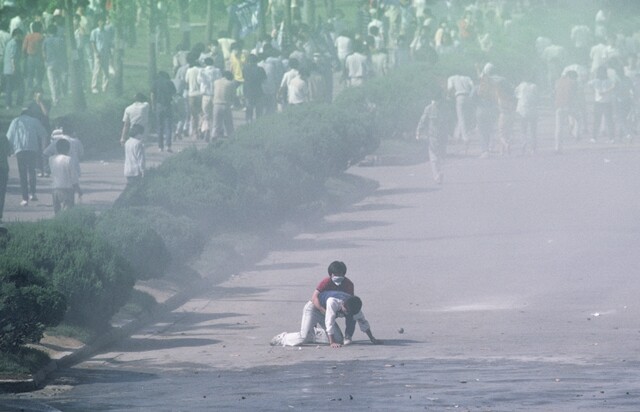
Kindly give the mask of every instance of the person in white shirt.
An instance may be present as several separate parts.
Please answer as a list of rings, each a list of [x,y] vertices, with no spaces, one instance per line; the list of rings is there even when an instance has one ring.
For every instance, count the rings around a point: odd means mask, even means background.
[[[200,89],[200,85],[198,81],[201,69],[197,63],[197,59],[198,58],[191,54],[188,56],[189,66],[185,74],[185,77],[188,103],[190,112],[189,131],[189,136],[192,138],[197,138],[199,133],[198,133],[201,110],[202,110],[202,94]]]
[[[285,107],[289,100],[288,96],[289,88],[290,81],[299,76],[299,63],[297,59],[289,59],[288,64],[289,70],[285,72],[283,76],[281,81],[280,86],[278,93],[278,99]]]
[[[345,61],[348,55],[352,53],[353,42],[351,38],[347,32],[342,32],[335,40],[334,45],[336,49],[337,56],[340,63],[341,67],[344,67]]]
[[[313,301],[308,301],[304,307],[303,312],[300,331],[291,333],[284,332],[274,337],[271,341],[271,346],[298,346],[308,343],[327,343],[333,348],[337,348],[351,344],[354,331],[357,322],[361,331],[365,333],[373,344],[383,344],[383,341],[376,339],[373,335],[369,324],[362,311],[362,302],[360,298],[341,291],[332,290],[320,293],[318,300],[320,304],[325,310],[324,314],[315,307]],[[344,335],[336,321],[344,316],[346,325]],[[316,324],[321,325],[320,329],[315,328]]]
[[[344,63],[344,77],[347,81],[347,86],[352,87],[362,85],[366,79],[370,76],[371,71],[369,59],[363,52],[363,47],[359,44],[356,48],[355,52],[347,56]]]
[[[590,28],[586,25],[574,25],[571,30],[571,39],[573,43],[574,48],[576,57],[580,63],[585,64],[588,62],[590,48],[592,44],[592,32]]]
[[[213,65],[213,59],[209,57],[204,59],[205,67],[199,72],[198,81],[200,85],[200,89],[202,102],[202,118],[200,130],[202,137],[208,142],[212,136],[213,124],[213,108],[214,82],[222,76],[220,70]]]
[[[234,132],[233,116],[231,108],[235,99],[238,85],[234,80],[231,72],[226,70],[222,73],[222,77],[218,79],[214,82],[213,117],[213,138],[233,137]]]
[[[456,113],[457,123],[454,132],[454,138],[461,139],[468,147],[470,140],[468,128],[471,121],[471,116],[473,112],[471,109],[471,97],[474,87],[473,81],[469,76],[458,74],[450,76],[447,80],[447,89],[449,96],[455,99],[456,105]]]
[[[123,126],[120,140],[121,144],[124,144],[132,126],[137,124],[143,127],[144,132],[142,138],[146,138],[146,134],[149,127],[149,116],[150,106],[145,95],[139,92],[134,97],[134,102],[125,109],[122,121],[123,121]]]
[[[281,61],[278,57],[278,53],[276,51],[270,44],[266,44],[263,49],[263,60],[257,64],[264,69],[267,77],[263,84],[264,104],[265,113],[268,114],[273,113],[277,111],[277,95],[284,73],[284,68]]]
[[[298,76],[295,77],[289,82],[287,95],[288,97],[288,105],[296,105],[306,103],[310,101],[309,86],[308,81],[309,75],[309,71],[305,68],[300,68]]]
[[[124,169],[124,175],[127,180],[127,184],[130,184],[143,178],[145,171],[145,153],[143,144],[141,140],[144,130],[143,126],[138,124],[134,124],[129,131],[129,136],[124,145],[125,154]]]
[[[75,192],[81,193],[79,183],[79,177],[69,155],[70,147],[69,141],[65,139],[58,139],[56,142],[56,148],[57,154],[49,158],[49,164],[51,172],[52,184],[52,193],[54,212],[56,215],[62,210],[66,210],[74,206],[75,202]]]
[[[600,39],[598,43],[592,47],[590,51],[591,67],[591,73],[595,74],[599,67],[604,66],[609,58],[610,52],[610,47],[605,43],[604,39]]]
[[[594,117],[591,142],[595,143],[598,137],[603,120],[604,120],[608,135],[609,140],[613,141],[615,137],[615,127],[613,119],[613,105],[615,84],[608,76],[606,66],[601,66],[596,72],[596,77],[588,83],[594,90],[594,96],[593,115]]]
[[[63,139],[67,140],[70,144],[70,148],[68,154],[71,159],[72,164],[76,171],[78,178],[81,178],[81,172],[80,161],[84,155],[84,149],[81,141],[74,136],[74,129],[68,117],[62,117],[57,120],[58,128],[54,129],[51,136],[52,140],[50,144],[42,151],[46,159],[59,154],[56,146],[58,140]]]
[[[539,93],[537,85],[529,80],[523,80],[515,89],[515,96],[517,100],[516,112],[520,119],[522,127],[523,139],[524,143],[522,149],[523,153],[528,151],[534,153],[537,148],[537,129],[538,115]]]

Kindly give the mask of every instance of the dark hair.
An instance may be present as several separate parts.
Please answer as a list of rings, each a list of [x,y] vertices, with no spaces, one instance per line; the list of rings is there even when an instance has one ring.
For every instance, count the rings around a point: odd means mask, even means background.
[[[288,64],[288,66],[292,69],[299,69],[300,65],[298,60],[295,58],[290,58]]]
[[[210,57],[208,57],[204,59],[204,64],[207,66],[212,66],[214,63],[213,59]]]
[[[351,296],[344,301],[344,305],[347,310],[348,314],[352,316],[358,314],[361,310],[362,306],[362,302],[360,298],[356,296]]]
[[[70,142],[65,138],[60,138],[56,141],[55,148],[56,146],[56,151],[60,154],[68,154],[70,150]]]
[[[146,96],[143,93],[139,92],[135,94],[134,99],[137,102],[146,102],[147,100]]]
[[[232,73],[230,72],[232,71],[225,70],[224,72],[223,70],[222,77],[223,77],[228,80],[233,80],[234,78]]]
[[[347,271],[347,268],[344,262],[340,261],[333,261],[328,267],[328,274],[330,275],[345,276]]]
[[[142,125],[138,124],[133,124],[130,129],[129,132],[129,137],[135,137],[144,133],[144,128]]]

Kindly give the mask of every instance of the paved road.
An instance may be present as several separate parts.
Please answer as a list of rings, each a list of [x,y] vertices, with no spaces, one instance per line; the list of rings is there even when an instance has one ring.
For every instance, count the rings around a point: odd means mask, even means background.
[[[305,228],[294,237],[273,239],[270,253],[255,265],[204,291],[135,335],[75,367],[58,372],[51,385],[35,393],[0,397],[1,410],[44,410],[48,407],[64,411],[324,410],[334,409],[532,411],[614,410],[637,411],[640,400],[639,352],[640,306],[637,302],[640,266],[637,256],[640,233],[638,177],[640,173],[640,150],[636,147],[595,146],[558,155],[546,150],[535,156],[494,157],[487,159],[452,157],[445,166],[445,184],[439,188],[432,183],[428,165],[356,167],[350,173],[379,181],[379,188],[360,202]],[[302,307],[332,259],[345,260],[375,335],[387,341],[385,346],[371,346],[358,331],[355,346],[337,349],[312,345],[298,349],[268,346],[273,334],[298,328]],[[206,277],[211,272],[206,253],[193,267]]]

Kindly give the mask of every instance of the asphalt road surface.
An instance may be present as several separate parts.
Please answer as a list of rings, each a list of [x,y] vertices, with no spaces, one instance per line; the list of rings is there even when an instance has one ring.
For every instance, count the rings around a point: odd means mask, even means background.
[[[480,158],[454,156],[444,165],[445,181],[440,188],[432,182],[428,163],[405,166],[354,167],[350,172],[379,182],[379,188],[363,200],[302,230],[291,238],[272,243],[270,253],[256,265],[208,289],[138,333],[75,367],[57,372],[50,385],[35,393],[0,396],[0,410],[124,411],[293,410],[389,410],[549,411],[602,410],[637,411],[640,407],[640,305],[637,298],[640,287],[640,182],[640,150],[634,146],[616,147],[598,144],[559,155],[544,151],[536,155]],[[372,346],[361,331],[356,332],[354,345],[337,349],[314,345],[297,348],[270,347],[268,342],[276,333],[298,329],[303,306],[332,260],[344,260],[375,336],[385,341],[385,346]],[[206,253],[193,267],[206,277],[211,270]]]

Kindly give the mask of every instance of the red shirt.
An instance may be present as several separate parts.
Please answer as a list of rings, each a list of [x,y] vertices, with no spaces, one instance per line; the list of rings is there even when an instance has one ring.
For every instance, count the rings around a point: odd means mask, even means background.
[[[354,296],[354,286],[353,282],[349,279],[345,277],[344,281],[339,285],[339,286],[332,282],[331,277],[326,277],[320,282],[316,288],[317,292],[334,291],[342,291],[351,295]]]
[[[37,32],[33,32],[35,33],[30,33],[25,36],[23,42],[23,50],[26,54],[31,55],[42,55],[42,46],[44,38],[41,33]]]

